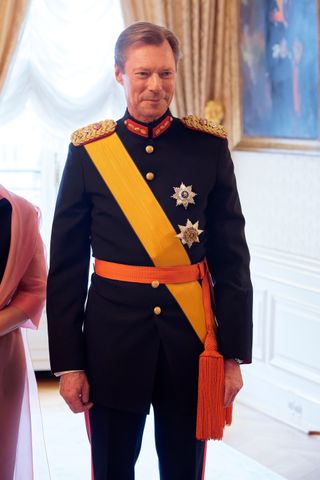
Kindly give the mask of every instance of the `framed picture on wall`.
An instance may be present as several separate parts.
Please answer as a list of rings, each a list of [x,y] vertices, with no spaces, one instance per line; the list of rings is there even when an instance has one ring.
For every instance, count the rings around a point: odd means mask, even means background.
[[[319,49],[319,0],[239,0],[237,9],[238,25],[236,48],[238,52],[234,66],[237,70],[237,90],[239,101],[238,115],[233,134],[236,148],[281,148],[314,152],[320,148],[320,140]]]

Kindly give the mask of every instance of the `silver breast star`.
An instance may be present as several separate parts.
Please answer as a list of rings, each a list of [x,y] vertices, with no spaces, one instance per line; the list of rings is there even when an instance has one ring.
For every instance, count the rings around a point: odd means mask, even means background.
[[[186,210],[188,206],[190,204],[195,204],[194,199],[193,199],[197,194],[192,191],[192,185],[188,186],[187,186],[183,183],[181,183],[180,187],[173,187],[175,192],[175,193],[170,197],[175,199],[176,201],[176,206],[183,205]]]
[[[199,243],[199,235],[204,232],[198,228],[199,224],[199,221],[195,222],[195,224],[191,224],[193,223],[188,219],[186,224],[185,226],[179,225],[178,226],[180,230],[180,234],[175,235],[181,240],[182,244],[187,244],[189,248],[194,244],[192,243]]]

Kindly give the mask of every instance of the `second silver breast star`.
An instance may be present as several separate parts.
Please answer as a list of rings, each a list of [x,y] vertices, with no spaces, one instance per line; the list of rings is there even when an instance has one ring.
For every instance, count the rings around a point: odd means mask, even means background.
[[[185,226],[181,225],[178,225],[179,229],[180,229],[180,233],[176,235],[180,240],[181,240],[182,244],[187,244],[189,248],[191,247],[193,243],[199,243],[199,235],[204,232],[198,228],[199,224],[199,221],[195,222],[195,224],[191,224],[193,223],[188,219],[186,224]]]
[[[192,191],[192,185],[188,186],[187,186],[183,183],[181,183],[180,187],[174,187],[173,186],[175,193],[170,197],[175,199],[176,201],[176,206],[183,205],[186,210],[188,206],[190,204],[195,204],[194,199],[194,198],[197,194]]]

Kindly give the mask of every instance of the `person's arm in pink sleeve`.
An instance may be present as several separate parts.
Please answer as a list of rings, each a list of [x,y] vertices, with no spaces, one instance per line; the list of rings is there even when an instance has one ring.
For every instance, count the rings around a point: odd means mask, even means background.
[[[1,310],[0,311],[0,337],[6,335],[20,326],[28,319],[27,315],[20,309],[15,307],[11,305],[11,304]]]
[[[32,259],[26,271],[19,284],[16,292],[10,304],[0,312],[0,315],[5,315],[9,317],[12,308],[12,327],[9,331],[21,326],[24,327],[37,328],[40,320],[45,301],[46,291],[46,286],[47,270],[43,244],[40,235],[37,236],[37,245]],[[23,314],[19,318],[18,311]],[[3,329],[0,325],[0,331]],[[9,319],[6,320],[10,323]]]

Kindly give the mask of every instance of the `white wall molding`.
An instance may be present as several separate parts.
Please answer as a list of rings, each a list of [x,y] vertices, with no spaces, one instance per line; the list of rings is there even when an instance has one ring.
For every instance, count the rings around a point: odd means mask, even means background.
[[[314,259],[251,244],[251,267],[254,290],[254,365],[242,368],[245,380],[245,387],[239,398],[245,403],[305,431],[320,431],[320,260]]]
[[[251,366],[243,366],[242,370],[245,386],[238,396],[239,401],[249,406],[307,433],[314,432],[320,432],[320,401],[316,394],[314,396],[306,395],[302,392],[288,386],[286,382],[276,381],[269,372],[265,374],[258,370],[253,371]]]
[[[271,333],[269,355],[268,361],[272,365],[283,369],[296,375],[320,384],[320,350],[319,346],[320,332],[320,309],[312,305],[303,304],[291,298],[277,295],[270,295],[271,309]],[[285,340],[290,336],[290,343]],[[304,347],[308,344],[308,348]]]
[[[278,271],[276,268],[281,267],[281,272],[279,280],[282,281],[287,269],[304,276],[307,275],[312,279],[312,287],[310,284],[310,288],[315,290],[320,294],[320,260],[304,256],[291,254],[286,252],[273,249],[252,244],[250,245],[251,261],[251,265],[254,272],[257,262],[265,264],[266,267],[271,266],[272,270],[268,268],[261,270],[260,267],[256,273],[267,278],[270,271],[274,273]],[[306,283],[303,276],[301,280],[296,282],[299,287],[304,287]],[[271,278],[278,281],[278,276],[275,276]],[[320,238],[319,240],[319,255],[320,253]]]

